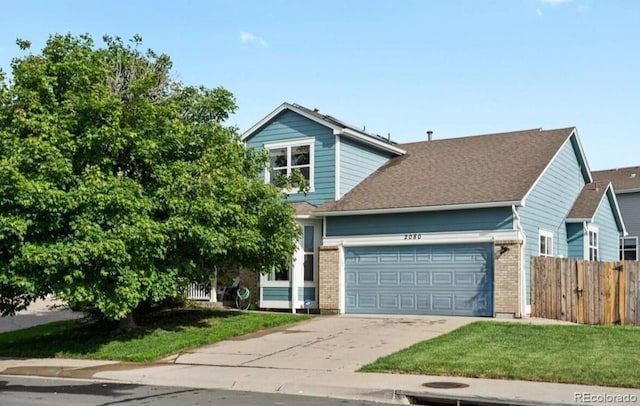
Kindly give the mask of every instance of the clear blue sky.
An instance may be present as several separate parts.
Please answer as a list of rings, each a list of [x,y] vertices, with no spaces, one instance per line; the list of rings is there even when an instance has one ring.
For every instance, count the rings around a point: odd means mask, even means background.
[[[239,110],[228,122],[245,130],[284,101],[306,105],[378,134],[389,134],[399,143],[425,139],[425,130],[433,130],[435,139],[531,128],[577,127],[592,169],[640,165],[640,0],[461,0],[239,1],[117,1],[21,1],[4,2],[0,19],[0,66],[7,70],[11,58],[20,54],[14,40],[18,37],[31,40],[37,52],[51,33],[90,33],[98,40],[104,33],[128,38],[140,33],[145,47],[171,55],[176,78],[188,84],[225,87],[236,95]]]

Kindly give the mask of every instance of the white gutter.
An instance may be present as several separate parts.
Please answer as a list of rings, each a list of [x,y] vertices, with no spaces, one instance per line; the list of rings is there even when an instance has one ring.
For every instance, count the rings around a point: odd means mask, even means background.
[[[425,206],[408,207],[375,209],[347,210],[341,211],[314,211],[313,214],[317,216],[339,216],[362,215],[387,214],[402,213],[428,212],[435,211],[457,210],[468,209],[496,208],[514,206],[522,206],[523,201],[505,201],[503,202],[490,202],[480,203],[458,204],[447,205]]]

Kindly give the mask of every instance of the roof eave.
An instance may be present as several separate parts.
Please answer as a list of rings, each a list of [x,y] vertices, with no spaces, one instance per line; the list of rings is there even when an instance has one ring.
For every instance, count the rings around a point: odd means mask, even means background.
[[[623,194],[636,193],[640,192],[640,188],[633,188],[629,189],[625,189],[615,190],[614,188],[614,193],[617,194]]]
[[[402,149],[357,132],[346,127],[339,126],[318,117],[294,105],[284,102],[270,113],[246,131],[241,136],[241,141],[245,141],[283,111],[288,110],[292,111],[315,122],[331,129],[334,135],[344,135],[350,137],[379,149],[387,151],[399,156],[407,153]]]
[[[499,202],[493,202],[475,203],[428,206],[421,206],[394,208],[371,209],[351,210],[325,211],[313,211],[315,215],[328,217],[337,216],[373,215],[380,214],[393,214],[419,212],[441,211],[490,208],[508,207],[517,206],[522,206],[523,201],[503,201]]]
[[[567,223],[582,223],[586,222],[589,223],[593,222],[594,219],[592,218],[568,218],[564,221]]]
[[[624,236],[628,235],[626,228],[615,194],[613,187],[611,182],[609,182],[603,196],[607,196],[609,200],[613,204],[615,211],[615,217],[619,227],[621,234]]]
[[[406,151],[402,149],[370,137],[359,133],[348,128],[344,128],[342,129],[334,130],[334,135],[343,135],[355,139],[364,143],[369,144],[378,148],[392,153],[399,156],[406,154]]]
[[[342,128],[319,118],[289,103],[284,102],[274,110],[262,119],[247,130],[241,135],[241,140],[244,141],[251,136],[279,114],[285,110],[290,110],[324,126],[331,128],[334,132],[340,130]]]

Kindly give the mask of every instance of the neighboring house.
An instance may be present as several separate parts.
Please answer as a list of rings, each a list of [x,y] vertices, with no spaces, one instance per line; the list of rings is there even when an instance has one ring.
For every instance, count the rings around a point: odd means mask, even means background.
[[[519,317],[530,312],[530,257],[541,255],[615,260],[618,256],[618,240],[626,231],[610,185],[595,186],[575,128],[544,131],[540,129],[402,144],[362,131],[330,116],[293,104],[284,103],[243,134],[242,139],[250,147],[267,149],[271,157],[270,168],[264,173],[266,183],[278,174],[300,169],[312,186],[308,195],[288,191],[304,233],[289,272],[264,275],[260,281],[260,308],[317,308],[324,313],[366,313],[506,316]]]
[[[621,213],[628,231],[628,235],[620,239],[620,259],[629,260],[638,260],[638,239],[640,235],[640,167],[631,167],[607,170],[593,172],[594,180],[600,184],[612,183],[615,194],[620,206]]]

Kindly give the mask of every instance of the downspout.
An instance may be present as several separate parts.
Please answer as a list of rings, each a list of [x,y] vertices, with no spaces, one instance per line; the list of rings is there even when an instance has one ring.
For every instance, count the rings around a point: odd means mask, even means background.
[[[526,235],[523,230],[520,217],[515,205],[512,205],[512,211],[514,219],[514,225],[518,236],[522,241],[520,249],[520,261],[521,283],[521,289],[520,313],[521,317],[524,317],[526,313],[526,268],[525,264],[526,244]]]

